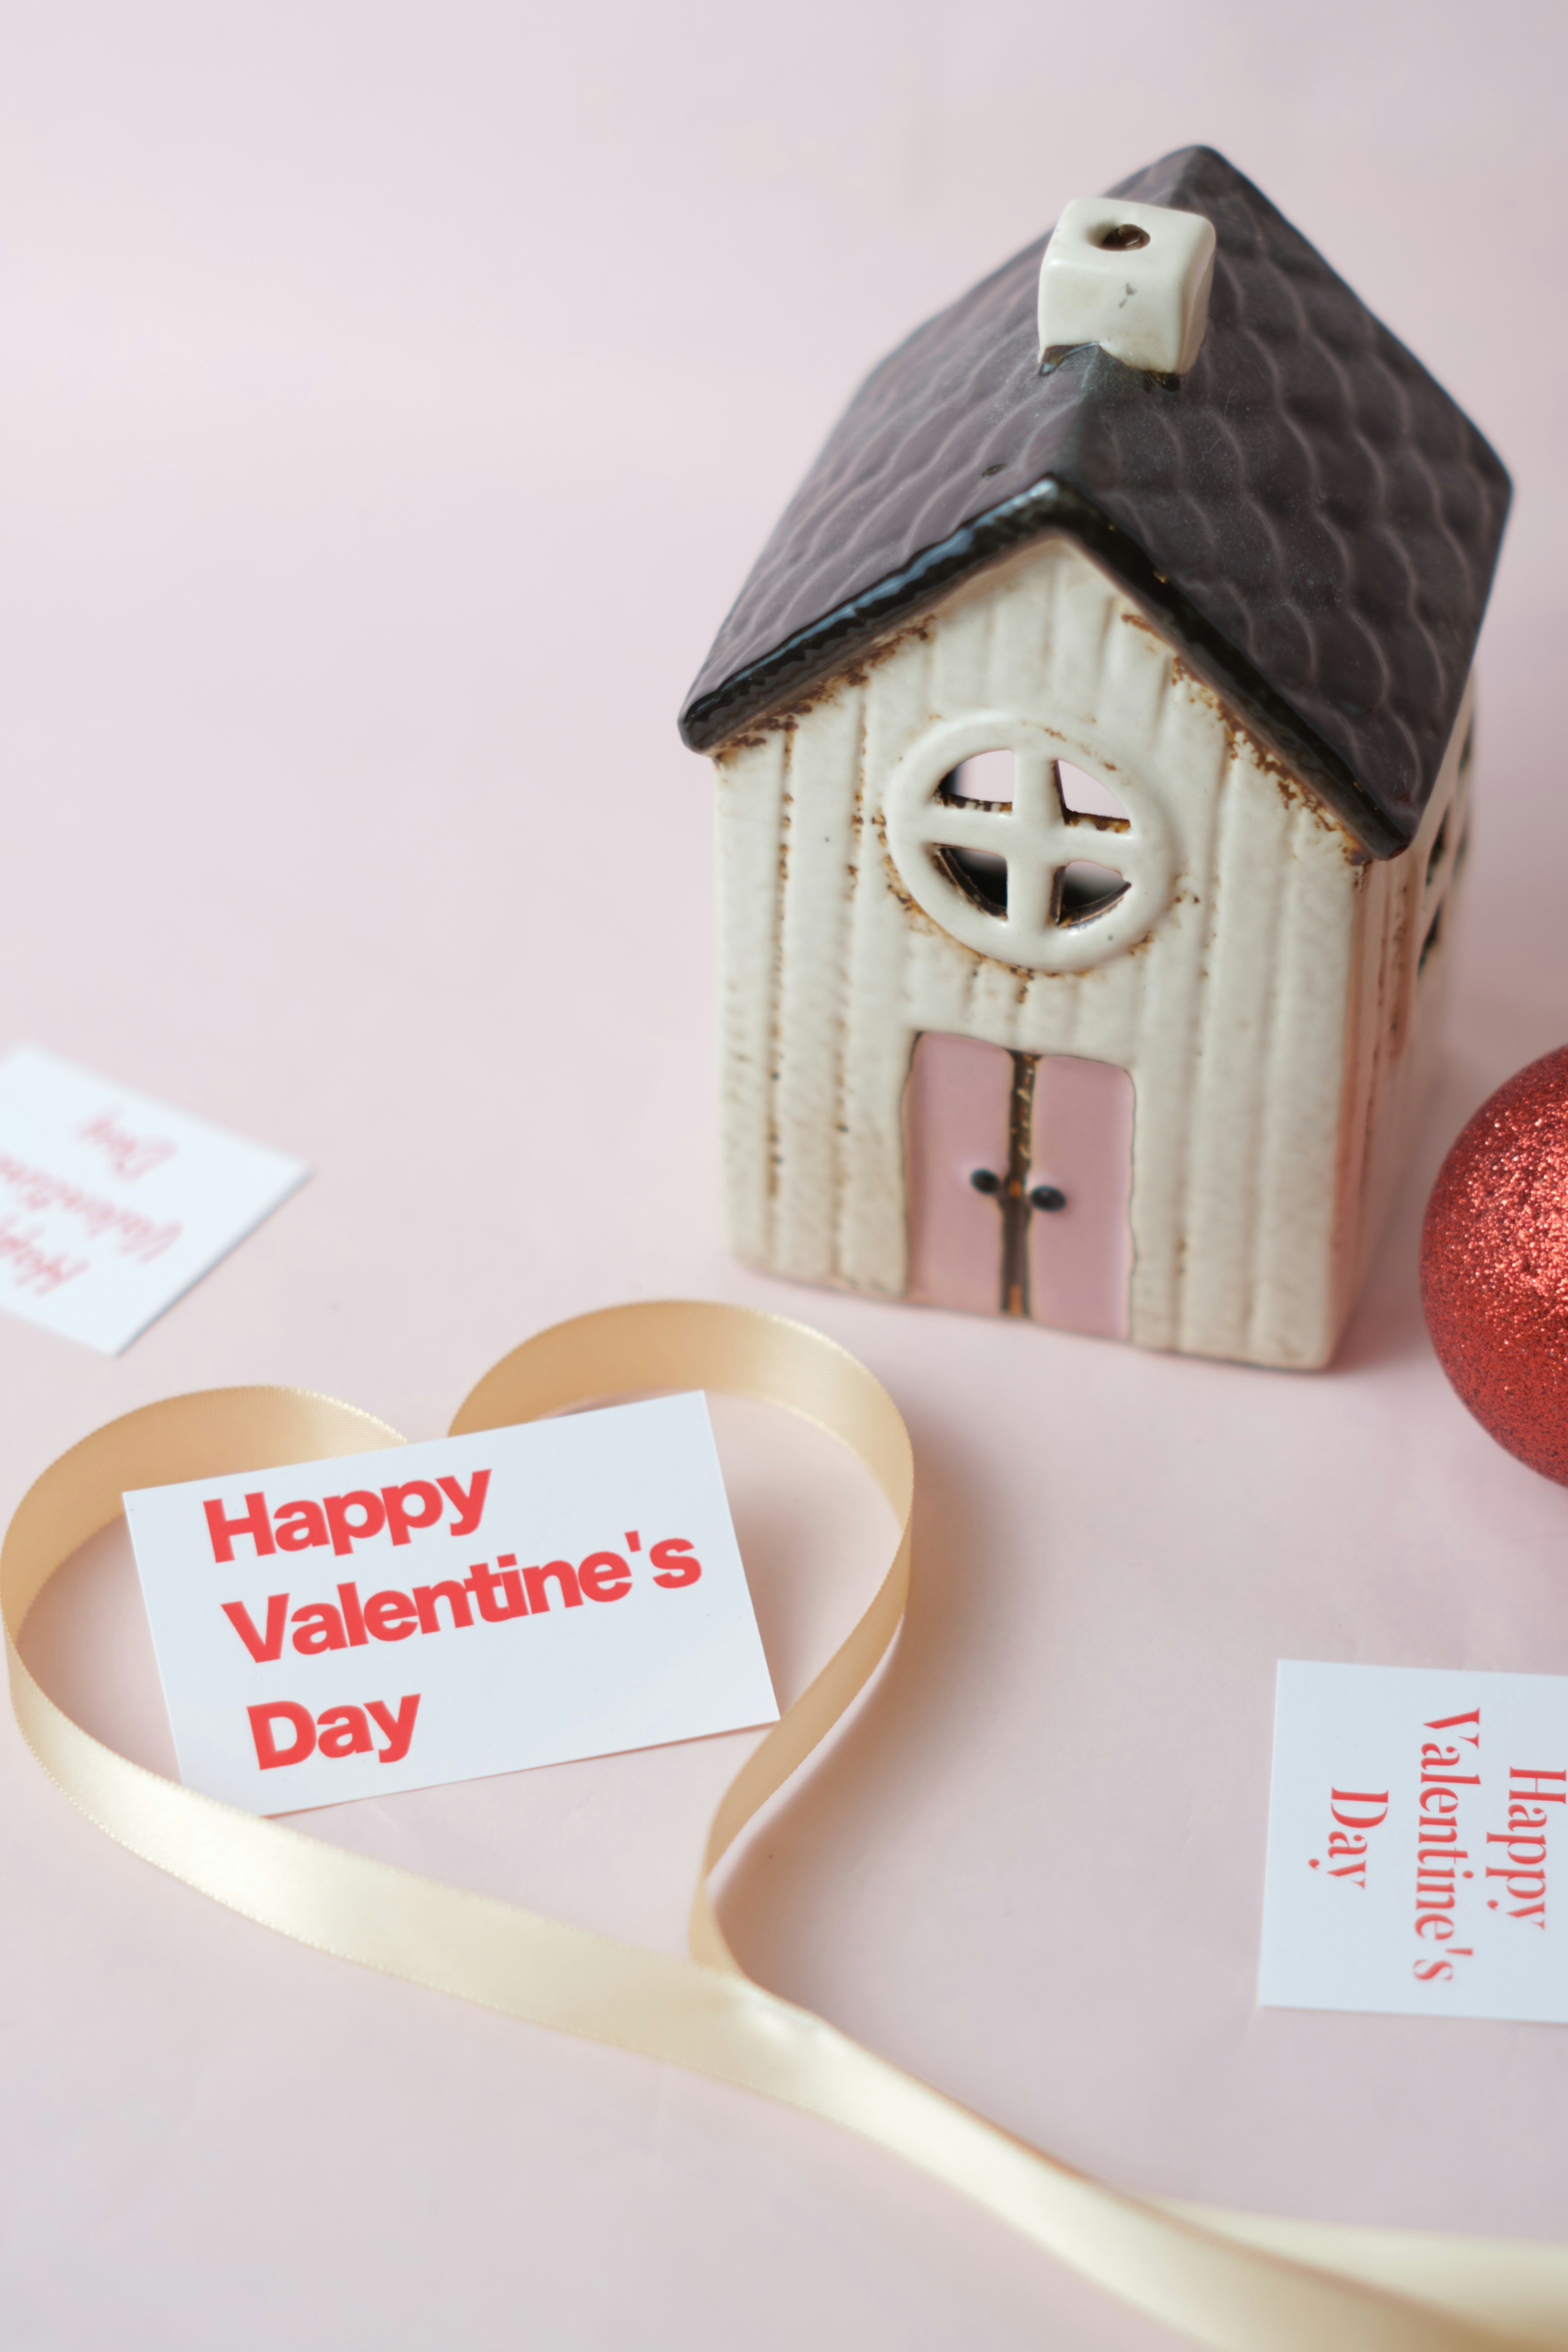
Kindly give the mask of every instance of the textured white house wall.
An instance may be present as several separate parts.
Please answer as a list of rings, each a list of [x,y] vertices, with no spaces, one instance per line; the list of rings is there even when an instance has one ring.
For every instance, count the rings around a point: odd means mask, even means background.
[[[773,733],[743,758],[743,789],[736,789],[742,765],[735,760],[720,766],[721,854],[718,939],[725,1203],[729,1245],[742,1258],[763,1266],[773,1263],[774,1064],[781,1045],[778,1031],[786,757],[795,740],[791,731]]]
[[[854,1180],[841,1143],[842,1106],[847,1076],[846,1049],[854,877],[851,859],[858,782],[864,768],[861,697],[852,692],[821,705],[809,730],[796,730],[785,751],[779,968],[774,990],[780,1046],[773,1062],[773,1149],[777,1174],[773,1211],[773,1262],[783,1273],[810,1276],[838,1272],[837,1230],[840,1181]]]
[[[1448,985],[1454,899],[1472,778],[1465,753],[1475,715],[1472,677],[1418,835],[1404,857],[1367,868],[1352,1011],[1352,1104],[1345,1123],[1341,1181],[1342,1248],[1339,1252],[1342,1312],[1347,1312],[1384,1225],[1436,1067]],[[1423,950],[1434,918],[1442,913],[1441,936],[1423,963]]]
[[[1405,1069],[1392,1029],[1396,964],[1395,908],[1409,897],[1418,853],[1369,870],[1345,833],[1176,661],[1161,635],[1071,542],[1048,540],[977,578],[794,716],[718,755],[727,1217],[737,1253],[780,1274],[900,1296],[906,1283],[901,1101],[915,1035],[942,1030],[1036,1054],[1080,1054],[1127,1067],[1135,1083],[1131,1337],[1143,1343],[1289,1366],[1321,1363],[1331,1350],[1353,1284],[1383,1150],[1367,1152],[1376,1099]],[[1089,971],[1062,975],[1009,968],[963,948],[908,899],[882,837],[880,797],[896,761],[931,724],[982,709],[1012,713],[1053,730],[1064,758],[1110,775],[1132,813],[1156,800],[1180,845],[1173,899],[1142,940]]]

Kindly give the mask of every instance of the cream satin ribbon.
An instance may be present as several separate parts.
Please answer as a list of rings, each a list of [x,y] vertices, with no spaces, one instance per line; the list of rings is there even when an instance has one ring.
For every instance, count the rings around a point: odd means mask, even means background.
[[[206,1391],[148,1406],[102,1428],[54,1463],[22,1500],[0,1553],[0,1584],[14,1709],[44,1770],[89,1818],[129,1850],[248,1917],[336,1956],[532,2021],[636,2051],[783,2101],[849,2129],[947,2184],[1154,2320],[1222,2352],[1474,2352],[1500,2343],[1568,2347],[1568,2248],[1302,2223],[1123,2195],[1031,2148],[747,1978],[728,1948],[709,1896],[708,1877],[746,1823],[838,1719],[885,1654],[904,1612],[914,1467],[906,1427],[887,1392],[854,1358],[804,1326],[732,1306],[676,1302],[612,1308],[549,1328],[496,1365],[461,1406],[452,1433],[498,1427],[626,1393],[708,1388],[790,1409],[850,1445],[887,1494],[902,1530],[892,1562],[871,1604],[842,1646],[757,1748],[723,1798],[710,1831],[690,1919],[690,1961],[640,1949],[340,1850],[276,1822],[247,1815],[139,1768],[89,1736],[47,1698],[17,1654],[14,1640],[36,1596],[64,1558],[120,1515],[125,1489],[225,1475],[404,1443],[392,1429],[353,1408],[299,1391],[256,1389]]]

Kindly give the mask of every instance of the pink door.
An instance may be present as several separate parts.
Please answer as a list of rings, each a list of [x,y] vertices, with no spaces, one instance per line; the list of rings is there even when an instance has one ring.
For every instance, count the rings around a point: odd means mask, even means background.
[[[1036,1066],[1032,1106],[1032,1152],[1026,1190],[1028,1203],[1029,1310],[1035,1319],[1066,1329],[1118,1338],[1126,1337],[1132,1252],[1130,1213],[1134,1088],[1128,1072],[1113,1065],[1074,1056],[1045,1056]]]
[[[1011,1052],[971,1039],[931,1032],[917,1038],[904,1104],[910,1297],[921,1301],[977,1312],[995,1313],[1003,1309],[1004,1210],[1009,1167],[1009,1131],[1015,1074]]]
[[[904,1104],[910,1297],[976,1312],[1026,1314],[1063,1328],[1125,1337],[1131,1248],[1128,1214],[1131,1166],[1132,1086],[1126,1071],[1074,1056],[1031,1057],[967,1038],[931,1033],[917,1038]]]

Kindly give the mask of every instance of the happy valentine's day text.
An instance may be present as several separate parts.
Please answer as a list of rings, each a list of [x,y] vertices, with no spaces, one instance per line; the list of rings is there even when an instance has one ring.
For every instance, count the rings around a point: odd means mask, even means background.
[[[1411,1964],[1419,1984],[1451,1983],[1458,1959],[1474,1960],[1475,1945],[1454,1943],[1462,1882],[1474,1882],[1471,1848],[1459,1843],[1460,1835],[1475,1835],[1459,1818],[1468,1792],[1481,1789],[1481,1771],[1465,1769],[1467,1761],[1479,1762],[1481,1708],[1427,1720],[1425,1730],[1450,1735],[1451,1745],[1430,1739],[1420,1744],[1414,1936],[1447,1948],[1438,1956],[1422,1952]],[[1487,1907],[1544,1932],[1546,1928],[1548,1804],[1568,1805],[1568,1769],[1509,1766],[1506,1822],[1501,1828],[1484,1829],[1484,1885],[1502,1885],[1485,1897]],[[1325,1843],[1329,1876],[1365,1892],[1374,1852],[1371,1838],[1389,1818],[1390,1791],[1334,1787],[1331,1792],[1331,1830]],[[1307,1866],[1319,1870],[1321,1858],[1313,1856]],[[1476,1752],[1473,1759],[1463,1757],[1465,1745]]]
[[[515,1552],[471,1566],[467,1578],[374,1593],[362,1603],[355,1580],[337,1584],[337,1604],[314,1601],[290,1612],[289,1591],[268,1595],[265,1628],[258,1628],[241,1600],[221,1602],[222,1612],[257,1664],[278,1663],[290,1625],[294,1650],[307,1655],[444,1631],[437,1604],[446,1602],[451,1631],[484,1624],[551,1613],[550,1581],[565,1608],[621,1601],[633,1588],[631,1556],[643,1552],[636,1529],[625,1533],[626,1552],[597,1549],[575,1564],[562,1559],[520,1569]],[[268,1507],[264,1491],[247,1494],[245,1514],[229,1518],[220,1499],[204,1505],[216,1564],[234,1562],[236,1538],[249,1538],[258,1558],[329,1545],[340,1556],[385,1529],[395,1544],[407,1544],[411,1531],[434,1527],[451,1504],[453,1537],[473,1533],[482,1517],[491,1473],[479,1469],[465,1489],[458,1478],[420,1481]],[[314,1752],[330,1759],[375,1752],[383,1763],[398,1763],[410,1749],[420,1698],[416,1693],[402,1697],[395,1714],[382,1701],[330,1707],[316,1715],[292,1700],[273,1699],[247,1708],[258,1764],[263,1770],[301,1763]],[[689,1539],[676,1537],[654,1541],[647,1554],[655,1586],[676,1591],[698,1581],[702,1570]],[[386,1735],[386,1747],[376,1748],[372,1724]]]

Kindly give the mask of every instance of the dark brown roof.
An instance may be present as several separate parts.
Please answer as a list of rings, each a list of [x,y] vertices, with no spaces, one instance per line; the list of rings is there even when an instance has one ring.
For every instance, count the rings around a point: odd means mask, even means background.
[[[1036,299],[1043,237],[913,334],[862,385],[766,544],[686,702],[679,725],[689,745],[706,750],[787,706],[977,567],[1032,539],[1063,530],[1085,544],[1258,731],[1310,779],[1377,856],[1395,855],[1415,834],[1457,717],[1497,558],[1510,488],[1500,462],[1454,402],[1257,189],[1214,151],[1194,147],[1163,160],[1110,193],[1209,216],[1218,240],[1208,331],[1194,368],[1179,383],[1131,369],[1092,346],[1042,373],[1037,362]]]

